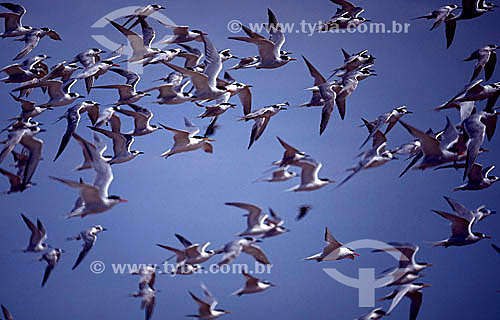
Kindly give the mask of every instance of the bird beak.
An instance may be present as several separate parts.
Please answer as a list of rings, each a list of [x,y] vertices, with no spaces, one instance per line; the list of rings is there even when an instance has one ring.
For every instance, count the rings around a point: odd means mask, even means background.
[[[138,154],[144,154],[144,152],[140,151],[138,151]]]
[[[273,287],[277,287],[279,285],[273,284],[271,282],[270,286]]]
[[[108,229],[107,228],[103,228],[102,231],[108,231]]]
[[[354,252],[353,251],[353,255],[358,256],[360,256],[358,253]]]
[[[411,111],[406,111],[407,114],[413,114],[413,112]]]
[[[200,34],[204,35],[208,35],[209,34],[203,32]]]
[[[120,65],[118,64],[112,64],[113,67],[120,67]]]
[[[125,203],[129,201],[125,199],[121,199],[120,198],[119,202]]]
[[[294,58],[290,58],[290,61],[296,61],[298,59]]]
[[[259,243],[261,243],[263,241],[258,239],[254,242]]]
[[[45,132],[48,130],[44,129],[39,129],[39,132]]]
[[[430,287],[433,285],[429,284],[423,284],[424,289],[426,287]]]
[[[487,239],[492,239],[490,236],[486,235],[483,237]]]
[[[203,141],[207,141],[214,142],[217,140],[215,139],[207,138],[203,138]]]

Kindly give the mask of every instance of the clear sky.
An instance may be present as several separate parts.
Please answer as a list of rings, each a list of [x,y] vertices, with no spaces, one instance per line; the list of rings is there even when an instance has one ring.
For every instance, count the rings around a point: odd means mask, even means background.
[[[3,219],[0,229],[0,263],[3,276],[0,291],[0,302],[8,307],[15,319],[139,319],[144,316],[139,307],[140,301],[126,296],[137,289],[137,277],[112,273],[111,263],[161,263],[169,254],[154,245],[159,243],[180,247],[173,233],[179,233],[194,242],[211,241],[213,250],[221,247],[246,227],[241,211],[224,205],[228,201],[246,202],[273,209],[284,218],[290,233],[267,240],[261,245],[274,266],[264,277],[280,286],[263,293],[241,297],[229,296],[245,282],[239,274],[209,274],[173,277],[157,276],[157,304],[153,319],[178,318],[196,312],[196,303],[189,297],[187,289],[200,296],[199,282],[204,281],[220,302],[220,307],[234,313],[226,318],[247,319],[352,319],[370,309],[358,307],[357,290],[340,284],[323,272],[322,268],[337,268],[346,275],[357,277],[359,268],[375,268],[378,273],[397,262],[388,255],[371,253],[369,249],[361,249],[355,261],[314,263],[300,260],[322,249],[324,226],[342,243],[368,238],[383,241],[409,241],[422,247],[416,259],[434,264],[425,274],[425,282],[434,285],[425,289],[420,319],[499,319],[500,256],[493,251],[488,240],[463,248],[433,248],[429,242],[447,238],[450,232],[447,221],[432,213],[431,209],[450,211],[442,196],[451,196],[471,209],[483,204],[500,211],[498,184],[484,191],[453,193],[453,188],[462,183],[460,170],[412,172],[401,178],[397,177],[407,163],[401,160],[359,174],[339,189],[332,185],[314,192],[286,193],[298,180],[275,184],[253,183],[271,163],[282,156],[282,149],[275,137],[279,136],[324,164],[319,176],[342,180],[355,161],[359,146],[366,137],[360,118],[372,119],[403,104],[416,113],[404,119],[419,129],[443,129],[446,114],[455,122],[460,121],[457,111],[438,113],[430,110],[453,96],[465,86],[472,73],[474,63],[461,61],[477,48],[500,41],[500,22],[498,11],[470,21],[459,22],[454,44],[446,50],[443,27],[429,33],[430,21],[409,21],[449,2],[445,1],[360,0],[356,3],[365,8],[364,17],[385,24],[412,22],[408,34],[287,34],[284,49],[293,53],[298,60],[275,70],[238,70],[231,73],[237,80],[253,85],[253,108],[288,101],[292,106],[308,101],[312,80],[300,56],[305,55],[324,76],[343,62],[341,47],[352,53],[366,49],[377,58],[375,68],[379,76],[364,80],[348,100],[346,118],[341,122],[336,109],[324,134],[319,136],[320,108],[290,109],[273,118],[260,140],[248,152],[247,147],[252,124],[234,121],[242,114],[241,107],[227,112],[221,119],[212,155],[199,151],[176,155],[166,160],[158,156],[173,144],[172,133],[163,131],[137,138],[133,147],[146,153],[127,163],[113,166],[114,179],[109,192],[130,200],[101,215],[67,220],[62,218],[72,207],[77,195],[74,189],[48,179],[49,175],[90,182],[94,180],[94,171],[76,172],[71,170],[81,163],[81,150],[73,139],[57,162],[52,162],[66,125],[64,121],[53,123],[66,107],[47,112],[38,118],[49,131],[39,135],[45,142],[43,157],[33,179],[38,185],[23,193],[0,197]],[[268,8],[272,8],[281,23],[317,22],[331,17],[337,8],[328,1],[301,1],[256,0],[252,1],[178,1],[160,2],[169,9],[163,12],[175,23],[203,30],[218,49],[230,48],[237,57],[257,54],[253,45],[229,40],[228,22],[236,18],[244,24],[266,22]],[[85,49],[100,46],[90,35],[102,34],[120,44],[126,39],[109,25],[101,29],[91,29],[91,25],[109,12],[131,5],[147,5],[148,1],[22,1],[28,11],[23,20],[26,25],[52,27],[62,36],[63,42],[43,38],[31,55],[48,53],[50,66],[62,60],[68,61]],[[29,233],[20,216],[21,211],[33,220],[40,217],[48,231],[48,243],[67,250],[44,288],[39,288],[45,263],[35,261],[36,255],[18,252],[27,244]],[[209,121],[194,118],[201,110],[190,103],[174,106],[155,105],[153,97],[146,97],[139,104],[154,111],[153,122],[183,129],[183,115],[204,128]],[[99,236],[96,246],[76,270],[71,269],[82,244],[64,240],[95,224],[101,224],[110,230]],[[161,64],[146,68],[137,89],[147,89],[157,84],[151,81],[164,76],[171,70]],[[15,85],[4,85],[0,86],[4,106],[0,110],[0,118],[5,120],[18,114],[20,108],[7,94]],[[475,226],[475,230],[491,235],[494,243],[500,244],[499,217],[493,216]],[[0,54],[2,65],[8,65],[23,45],[5,38]],[[414,139],[398,124],[388,135],[389,148]],[[89,98],[105,105],[117,101],[116,91],[93,89]],[[491,151],[478,158],[483,165],[493,164],[500,156],[496,137],[484,146]],[[296,207],[308,203],[314,208],[304,220],[295,222]],[[393,313],[393,319],[408,318],[409,300],[405,299]],[[88,267],[93,260],[101,260],[108,267],[101,275],[93,274]],[[96,85],[118,83],[124,80],[116,74],[107,74],[96,81]],[[85,115],[77,132],[90,140],[89,121]],[[47,98],[37,89],[29,98],[39,103],[46,102]],[[152,20],[158,39],[169,32]],[[122,129],[126,131],[132,129],[132,121],[122,116]],[[73,86],[73,91],[85,94],[83,81]],[[254,264],[249,256],[241,256],[236,262]],[[376,291],[377,299],[391,290],[382,288]],[[8,190],[7,179],[1,178],[0,189]],[[12,163],[10,157],[1,166],[6,169]],[[490,82],[499,81],[498,69]]]

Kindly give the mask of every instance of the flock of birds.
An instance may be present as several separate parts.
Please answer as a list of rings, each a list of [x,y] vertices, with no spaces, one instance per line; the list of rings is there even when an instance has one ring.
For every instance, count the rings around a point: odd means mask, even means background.
[[[136,88],[141,78],[137,73],[120,68],[114,61],[122,55],[123,46],[103,57],[105,50],[94,48],[79,52],[71,62],[62,61],[49,69],[45,61],[49,56],[41,54],[0,69],[8,75],[0,82],[20,84],[10,96],[21,105],[22,111],[3,132],[8,132],[0,156],[0,165],[11,153],[17,172],[0,171],[10,182],[10,193],[22,192],[36,185],[32,181],[42,155],[44,141],[37,136],[45,130],[34,119],[42,113],[73,104],[56,121],[67,120],[67,126],[54,159],[59,159],[72,138],[82,147],[83,163],[74,170],[94,169],[96,176],[93,184],[53,176],[49,177],[78,191],[78,197],[67,217],[82,217],[102,213],[127,200],[107,192],[114,178],[111,166],[131,161],[144,152],[131,149],[135,138],[163,130],[173,132],[174,146],[160,155],[166,158],[179,153],[199,150],[210,153],[218,119],[227,111],[238,106],[228,100],[237,95],[243,107],[242,121],[253,121],[248,149],[259,140],[272,118],[290,107],[288,101],[252,110],[252,86],[237,81],[227,72],[219,79],[224,62],[234,58],[239,62],[226,70],[280,68],[295,60],[289,52],[283,50],[285,36],[273,11],[268,9],[268,38],[241,25],[246,36],[236,36],[228,38],[255,45],[259,55],[240,58],[233,56],[229,49],[218,51],[204,32],[184,26],[161,25],[173,31],[174,36],[167,43],[179,47],[163,50],[151,46],[156,33],[147,20],[150,15],[165,8],[160,5],[148,5],[138,9],[122,24],[109,20],[110,24],[130,42],[133,52],[124,62],[142,64],[146,71],[148,65],[161,63],[173,71],[160,80],[164,84],[141,91]],[[379,167],[403,155],[412,160],[400,175],[405,174],[409,169],[444,168],[464,169],[463,178],[466,182],[454,190],[481,190],[492,186],[500,178],[490,175],[495,166],[484,167],[477,162],[484,140],[493,138],[498,116],[495,105],[500,93],[500,82],[485,84],[494,74],[497,45],[488,45],[473,52],[465,61],[477,60],[470,83],[460,92],[436,110],[457,109],[460,113],[461,122],[455,125],[447,117],[445,129],[437,132],[418,129],[400,119],[411,113],[405,106],[397,107],[371,121],[362,120],[369,133],[361,148],[371,141],[371,146],[359,155],[359,161],[350,169],[351,173],[339,183],[339,187],[362,170]],[[264,252],[256,243],[289,231],[284,225],[284,220],[271,210],[268,215],[259,207],[249,203],[229,202],[225,204],[246,211],[247,228],[220,250],[209,250],[210,242],[196,245],[177,233],[182,249],[158,243],[161,248],[174,253],[177,268],[173,274],[194,274],[213,256],[223,254],[218,266],[229,264],[242,253],[251,254],[260,264],[271,264]],[[346,113],[346,100],[358,87],[359,82],[375,75],[375,57],[366,50],[351,54],[342,49],[344,64],[334,69],[327,80],[307,58],[302,57],[313,80],[311,100],[298,107],[322,107],[319,135],[325,131],[336,105],[342,120]],[[377,308],[358,319],[379,319],[389,314],[405,296],[411,299],[410,319],[416,319],[422,302],[422,289],[430,285],[416,282],[431,264],[416,262],[415,256],[420,247],[413,244],[395,242],[382,251],[402,253],[399,265],[386,273],[395,279],[388,286],[397,286],[394,291],[381,300],[393,300],[387,311]],[[299,175],[289,167],[300,168],[300,183],[288,191],[312,191],[331,185],[335,180],[318,177],[322,163],[277,137],[284,150],[282,159],[275,161],[272,176],[262,181],[282,183]],[[455,213],[432,210],[451,223],[451,237],[434,244],[443,247],[471,245],[489,236],[472,230],[476,224],[494,212],[482,206],[472,211],[452,198],[444,197]],[[189,119],[185,119],[185,129],[176,129],[163,124],[152,125],[153,112],[136,104],[153,91],[158,91],[157,103],[171,105],[192,102],[204,110],[198,118],[211,118],[211,123],[202,137]],[[15,37],[25,45],[15,57],[16,61],[28,56],[44,36],[61,41],[61,37],[55,30],[22,25],[22,19],[27,10],[20,4],[0,3],[7,11],[0,13],[5,22],[4,38]],[[472,19],[492,11],[499,6],[480,0],[476,1],[462,0],[462,6],[447,5],[417,19],[434,19],[431,31],[444,22],[448,47],[452,43],[457,21]],[[25,252],[45,253],[39,258],[47,263],[42,282],[43,287],[65,251],[46,244],[47,232],[40,219],[34,224],[25,214],[20,215],[32,234]],[[345,0],[330,0],[340,6],[334,16],[321,26],[319,30],[341,29],[358,26],[368,20],[359,16],[365,10]],[[141,298],[146,320],[152,317],[157,292],[155,288],[156,266],[139,269],[139,290],[130,295]],[[321,262],[355,258],[358,253],[338,242],[326,228],[325,237],[326,245],[321,252],[304,259]],[[78,80],[84,80],[88,95],[94,89],[115,89],[120,97],[110,107],[104,108],[97,102],[89,100],[78,102],[85,97],[70,90]],[[216,308],[217,301],[202,282],[205,301],[188,292],[198,305],[198,314],[188,316],[203,319],[213,319],[231,312]],[[77,268],[95,244],[98,234],[107,230],[102,225],[95,225],[68,239],[82,241],[83,247],[73,267]],[[234,293],[240,296],[264,291],[275,286],[244,271],[245,286]],[[415,140],[391,149],[387,147],[387,135],[399,122]],[[75,133],[85,112],[91,121],[92,142]],[[124,78],[124,84],[93,85],[110,70]],[[48,94],[49,101],[39,104],[26,99],[37,87]],[[121,120],[129,118],[134,120],[134,131],[121,133]],[[112,140],[114,156],[108,157],[103,155],[107,147],[103,136]],[[305,205],[300,208],[297,220],[304,218],[312,206]],[[475,105],[484,99],[487,103],[481,112]],[[185,43],[201,42],[204,51]],[[2,306],[5,319],[13,319],[8,310]],[[185,59],[183,65],[171,64],[175,60]],[[484,70],[486,80],[476,80]],[[132,31],[139,25],[142,32]],[[453,14],[460,8],[460,15]]]

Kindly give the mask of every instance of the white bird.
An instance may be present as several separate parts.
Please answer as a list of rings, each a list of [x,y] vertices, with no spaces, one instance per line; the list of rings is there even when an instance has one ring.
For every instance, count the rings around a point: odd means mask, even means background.
[[[474,232],[470,229],[474,223],[476,219],[470,212],[463,212],[459,215],[451,214],[443,211],[437,210],[431,210],[435,213],[448,220],[449,220],[451,228],[451,236],[447,239],[440,241],[434,243],[434,246],[443,246],[446,248],[450,246],[461,246],[470,245],[475,243],[483,239],[490,239],[490,237],[482,233],[478,232]]]
[[[47,281],[51,273],[57,264],[60,259],[63,250],[59,248],[55,248],[50,250],[44,254],[39,258],[39,262],[43,260],[47,262],[47,265],[44,273],[42,282],[41,286],[43,287]]]
[[[0,13],[0,18],[5,18],[5,28],[4,33],[0,34],[0,38],[23,36],[30,31],[33,30],[33,27],[24,25],[22,23],[22,19],[25,13],[26,13],[26,9],[21,5],[16,4],[12,3],[0,3],[0,5],[11,11],[12,12],[8,12]]]
[[[202,42],[202,36],[207,34],[199,30],[194,29],[189,31],[189,26],[183,26],[171,25],[161,22],[163,21],[157,21],[165,27],[173,29],[174,36],[167,40],[161,43],[164,44],[176,44],[183,43],[187,42],[194,41]]]
[[[28,122],[33,118],[38,116],[42,113],[47,110],[47,108],[35,107],[35,103],[31,101],[25,100],[15,96],[10,93],[9,92],[10,95],[13,99],[21,104],[21,110],[22,108],[21,114],[17,117],[9,119],[9,121],[14,120]]]
[[[41,39],[46,36],[54,40],[63,40],[58,33],[50,28],[43,27],[39,29],[32,29],[26,33],[25,33],[23,37],[14,41],[24,41],[25,45],[18,54],[13,60],[17,60],[22,58],[29,54],[38,44]]]
[[[241,296],[245,294],[250,294],[262,292],[272,287],[276,287],[276,285],[266,280],[262,281],[259,279],[251,275],[243,270],[242,273],[246,280],[245,286],[242,288],[233,293],[233,295],[236,295]]]
[[[146,320],[150,320],[155,306],[156,298],[156,290],[146,285],[145,285],[138,291],[131,294],[130,295],[130,296],[135,297],[140,297],[141,299],[141,309],[145,309],[145,318]]]
[[[180,56],[185,52],[181,49],[175,48],[174,49],[170,49],[163,51],[160,52],[155,55],[151,56],[141,61],[144,67],[151,64],[155,64],[162,63],[164,64],[173,60],[175,57]]]
[[[439,110],[456,107],[457,104],[461,102],[487,100],[486,109],[492,109],[494,106],[500,95],[500,82],[490,84],[486,85],[482,85],[483,80],[481,79],[466,86],[464,89],[451,99],[442,105],[436,108],[436,110]]]
[[[217,50],[210,40],[206,36],[202,35],[201,37],[204,43],[206,62],[206,67],[202,73],[168,63],[166,64],[176,71],[181,73],[185,76],[189,77],[195,89],[193,96],[192,101],[199,100],[211,100],[216,99],[230,90],[223,88],[217,87],[217,78],[222,68],[222,60]]]
[[[254,111],[247,114],[243,117],[238,120],[241,121],[245,121],[254,120],[255,122],[252,128],[248,150],[252,146],[254,142],[258,140],[261,136],[266,128],[271,118],[276,115],[282,110],[287,110],[288,102],[284,102],[286,103],[281,103],[264,107]]]
[[[96,177],[93,185],[86,184],[81,180],[77,182],[65,179],[50,176],[50,178],[65,184],[71,187],[79,190],[79,197],[76,201],[74,207],[66,217],[69,218],[79,216],[84,217],[90,214],[96,214],[104,212],[110,209],[119,203],[128,201],[115,195],[108,195],[108,189],[113,179],[113,174],[110,166],[101,156],[94,145],[84,139],[75,133],[73,133],[73,137],[82,144],[82,146],[86,148],[92,160],[92,166],[96,173]]]
[[[229,91],[229,96],[228,98],[233,96],[237,94],[243,107],[243,111],[244,115],[248,115],[251,111],[252,101],[252,96],[250,88],[254,86],[238,82],[227,72],[225,72],[223,80],[217,78],[217,84],[226,87]]]
[[[307,106],[316,105],[323,105],[321,120],[320,125],[320,136],[326,128],[330,118],[332,111],[333,113],[337,93],[341,93],[340,92],[342,88],[334,83],[328,83],[318,70],[303,56],[302,56],[307,66],[310,73],[314,80],[314,87],[307,89],[308,90],[312,90],[313,96],[311,101]]]
[[[467,177],[468,179],[466,183],[455,188],[454,191],[463,190],[481,190],[487,188],[491,186],[500,179],[499,177],[495,176],[489,176],[489,173],[495,168],[494,164],[484,169],[481,164],[474,163]]]
[[[125,60],[124,62],[133,62],[140,61],[144,59],[158,54],[160,50],[156,48],[151,48],[151,43],[155,37],[155,33],[153,28],[143,19],[145,18],[138,17],[138,21],[140,22],[142,31],[142,37],[136,33],[126,28],[111,20],[107,19],[112,25],[126,37],[130,44],[132,48],[133,52],[132,56]]]
[[[289,167],[288,164],[287,166],[281,167],[280,167],[272,172],[272,177],[270,178],[266,178],[262,180],[260,179],[256,180],[255,182],[261,181],[272,182],[281,182],[286,181],[297,176],[297,173],[290,171],[288,171]]]
[[[68,109],[63,115],[59,117],[56,121],[57,122],[65,118],[67,122],[67,127],[65,132],[62,138],[57,152],[55,157],[53,161],[57,160],[64,150],[69,142],[73,132],[75,132],[77,128],[81,118],[81,114],[87,112],[87,113],[93,125],[96,122],[99,114],[99,106],[100,104],[94,101],[84,101]]]
[[[90,129],[105,135],[113,140],[113,148],[114,154],[112,158],[108,160],[109,165],[123,163],[132,160],[137,156],[145,153],[137,150],[131,150],[132,143],[134,142],[134,137],[129,134],[124,134],[107,130],[101,128],[88,126]]]
[[[394,308],[398,305],[402,298],[406,296],[411,300],[409,320],[416,320],[419,311],[422,303],[423,295],[421,289],[432,286],[430,284],[415,283],[404,285],[396,289],[390,294],[381,299],[381,301],[393,299],[391,305],[386,314],[390,314]]]
[[[241,25],[241,27],[248,37],[229,37],[229,39],[243,41],[257,45],[259,53],[259,57],[258,62],[254,64],[246,65],[245,68],[255,67],[257,69],[271,69],[280,67],[297,59],[281,54],[281,49],[285,42],[285,37],[278,22],[276,17],[272,11],[268,9],[269,24],[267,25],[267,29],[270,35],[269,39],[267,39],[263,36],[254,32],[245,26]]]
[[[496,50],[500,47],[496,45],[488,45],[475,51],[467,58],[463,61],[469,61],[478,60],[475,66],[473,75],[470,81],[474,81],[479,75],[484,68],[485,72],[485,81],[488,81],[490,79],[494,72],[497,59]]]
[[[17,63],[1,68],[0,72],[5,72],[8,76],[8,77],[0,79],[1,82],[8,83],[26,83],[30,84],[32,83],[36,83],[37,80],[45,75],[41,68],[35,68],[34,65],[25,67],[22,63]],[[29,94],[25,94],[26,96]]]
[[[261,236],[271,230],[275,228],[275,226],[271,224],[271,225],[264,223],[268,219],[268,215],[263,213],[261,208],[257,206],[251,204],[236,202],[226,202],[225,205],[232,206],[245,210],[249,213],[245,214],[247,217],[247,229],[237,235],[241,237],[248,236]]]
[[[52,67],[51,68],[50,72],[41,79],[44,80],[51,80],[55,79],[60,78],[60,80],[64,82],[67,81],[72,78],[73,73],[78,70],[83,68],[77,65],[78,64],[72,63],[66,64],[66,61],[63,61]]]
[[[317,262],[328,261],[332,261],[346,259],[346,258],[354,260],[355,256],[360,256],[353,250],[346,247],[341,243],[336,240],[329,231],[326,226],[324,238],[327,245],[323,248],[322,252],[308,257],[304,258],[304,260],[316,260]]]
[[[0,163],[4,160],[9,153],[11,153],[15,146],[20,143],[22,145],[30,152],[22,176],[22,180],[21,191],[24,191],[27,187],[31,186],[31,180],[39,163],[40,162],[43,148],[43,140],[35,137],[36,134],[47,131],[36,126],[28,127],[27,128],[23,123],[21,128],[16,128],[8,135],[8,139],[4,142],[6,145],[0,153]]]
[[[81,232],[76,236],[67,238],[67,240],[83,240],[83,248],[80,253],[72,268],[73,271],[83,260],[94,246],[97,239],[97,235],[101,232],[108,230],[100,225],[95,225],[88,229]]]
[[[341,186],[349,180],[355,175],[362,170],[379,167],[392,160],[397,159],[390,150],[386,150],[387,140],[384,134],[378,131],[373,135],[373,141],[372,148],[366,151],[361,154],[361,158],[357,165],[347,170],[348,171],[352,171],[352,173],[343,180],[338,186],[339,187]]]
[[[462,216],[470,217],[471,214],[474,218],[475,216],[474,223],[474,224],[484,219],[490,215],[492,214],[496,214],[496,211],[491,210],[486,208],[485,204],[480,206],[477,209],[473,210],[471,210],[467,208],[463,205],[457,201],[449,197],[444,196],[444,199],[447,201],[450,206],[458,215]]]
[[[254,244],[261,241],[254,238],[248,237],[232,241],[226,244],[223,249],[217,250],[216,254],[224,253],[222,260],[218,264],[219,267],[226,264],[229,264],[235,259],[243,252],[254,257],[255,260],[263,264],[267,265],[271,264],[268,259],[260,247]]]
[[[143,91],[136,91],[136,85],[140,79],[140,76],[134,72],[121,69],[112,68],[108,71],[112,71],[126,78],[126,84],[110,85],[94,86],[91,88],[113,89],[117,89],[119,94],[119,100],[112,105],[118,106],[125,104],[132,104],[137,102],[141,99],[146,96],[150,96],[150,94]]]
[[[282,159],[274,162],[275,163],[272,164],[282,166],[280,167],[297,164],[296,163],[300,160],[309,157],[305,152],[300,151],[297,149],[291,146],[284,141],[279,137],[277,137],[278,140],[282,146],[285,150]]]
[[[370,123],[370,129],[369,127],[370,134],[363,143],[360,148],[362,148],[373,136],[377,131],[381,129],[383,125],[387,124],[387,128],[383,134],[386,135],[397,123],[404,115],[414,113],[408,110],[407,110],[406,106],[401,106],[379,116],[377,119]]]
[[[421,19],[434,20],[433,24],[430,30],[431,31],[432,31],[439,26],[448,19],[453,17],[455,15],[451,14],[460,6],[452,4],[454,5],[447,5],[439,8],[431,12],[426,15],[417,17],[418,18],[414,18],[414,20]]]
[[[29,185],[25,187],[23,187],[22,182],[22,173],[21,175],[10,172],[4,169],[0,168],[0,174],[1,174],[7,177],[9,181],[10,187],[8,191],[2,192],[4,194],[9,194],[18,192],[22,192],[25,189],[31,185]]]
[[[193,300],[198,304],[198,314],[194,315],[185,315],[188,317],[198,318],[201,320],[212,320],[217,318],[225,314],[229,314],[232,312],[220,309],[215,309],[218,303],[214,296],[210,292],[206,286],[201,282],[201,287],[204,293],[204,294],[208,301],[206,302],[200,299],[190,291],[188,291]]]
[[[158,4],[151,4],[138,8],[134,10],[133,14],[127,15],[123,17],[128,19],[127,20],[126,22],[122,24],[124,28],[127,24],[135,19],[138,19],[128,28],[131,29],[140,22],[140,18],[144,19],[149,16],[159,11],[159,10],[166,9],[166,8]]]
[[[162,128],[158,126],[149,124],[154,114],[149,110],[143,107],[138,106],[134,104],[128,104],[133,110],[133,111],[120,108],[116,109],[115,111],[126,115],[134,118],[134,130],[127,134],[134,136],[141,136],[145,135],[150,134]]]
[[[425,133],[407,124],[401,120],[399,122],[406,128],[409,133],[420,141],[421,145],[421,149],[423,152],[423,158],[418,167],[418,169],[424,169],[441,165],[445,163],[458,161],[460,154],[449,150],[450,146],[457,142],[458,137],[458,133],[455,126],[451,122],[449,118],[447,118],[447,123],[441,141],[440,141],[433,135]]]
[[[156,277],[156,269],[158,268],[153,265],[141,265],[141,266],[138,271],[134,271],[129,274],[134,275],[140,275],[139,284],[139,288],[143,288],[147,286],[152,289],[155,290],[154,286]]]
[[[190,83],[190,81],[186,81],[181,84],[171,83],[157,86],[143,91],[145,92],[149,92],[154,90],[158,90],[158,94],[156,103],[161,104],[170,104],[168,105],[179,104],[193,100],[193,96],[191,93],[184,91],[185,87]]]
[[[374,250],[371,252],[400,252],[401,254],[399,261],[398,267],[384,271],[383,274],[386,276],[393,276],[394,281],[387,285],[389,286],[396,285],[402,285],[411,282],[420,277],[419,273],[425,269],[432,266],[432,264],[421,262],[416,262],[415,258],[416,254],[419,250],[419,246],[409,243],[388,242],[391,247],[387,248]]]
[[[202,108],[205,108],[205,111],[197,116],[198,118],[215,117],[222,115],[226,111],[231,108],[235,108],[236,104],[229,103],[227,102],[223,102],[225,103],[221,103],[207,106],[202,104],[196,103],[196,105]]]
[[[302,169],[301,174],[301,180],[300,184],[293,187],[285,191],[291,191],[295,192],[304,191],[313,191],[321,188],[331,183],[333,183],[336,181],[326,178],[319,178],[319,172],[322,167],[322,163],[321,163],[308,156],[294,162],[290,164],[293,166],[299,167]]]
[[[369,68],[373,65],[367,65],[349,72],[342,76],[341,89],[337,94],[335,101],[341,118],[343,121],[345,117],[346,107],[346,99],[354,92],[358,85],[359,81],[368,78],[366,77],[377,75]]]
[[[215,254],[215,250],[207,250],[211,242],[206,242],[201,246],[198,244],[194,244],[185,238],[178,234],[174,234],[177,238],[184,246],[184,250],[178,249],[168,246],[160,244],[157,244],[157,246],[175,253],[177,257],[177,263],[183,264],[198,265],[207,261]]]
[[[22,251],[25,252],[40,252],[50,247],[45,242],[47,238],[47,233],[45,228],[41,221],[37,218],[37,225],[33,224],[25,215],[21,213],[21,217],[31,232],[31,234],[27,248]]]
[[[205,152],[209,153],[213,153],[213,148],[209,141],[216,141],[213,139],[197,136],[195,135],[199,132],[198,128],[191,132],[183,130],[176,129],[159,124],[165,129],[174,132],[174,146],[170,149],[160,155],[167,158],[175,154],[184,152],[193,151],[201,148]]]
[[[38,106],[39,107],[55,107],[64,106],[73,103],[76,99],[85,97],[77,93],[70,92],[72,86],[76,83],[77,79],[72,79],[65,82],[58,80],[42,80],[36,83],[30,84],[16,88],[12,91],[21,91],[27,89],[39,87],[47,87],[50,100],[47,102]]]
[[[368,54],[368,50],[362,50],[361,52],[353,54],[349,54],[342,47],[341,50],[344,56],[344,64],[338,68],[334,69],[332,74],[329,78],[335,75],[340,71],[344,71],[344,75],[352,71],[368,65],[373,65],[376,59],[372,54]]]

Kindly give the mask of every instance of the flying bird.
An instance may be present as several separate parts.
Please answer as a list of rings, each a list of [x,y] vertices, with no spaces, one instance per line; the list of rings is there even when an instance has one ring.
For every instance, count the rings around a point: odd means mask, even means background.
[[[327,244],[323,249],[322,252],[308,257],[304,258],[304,260],[314,260],[318,262],[327,261],[331,261],[340,260],[348,258],[349,259],[354,260],[355,256],[360,256],[354,250],[346,247],[341,243],[336,240],[329,231],[327,227],[325,229],[324,239]]]
[[[231,312],[226,310],[220,309],[215,309],[218,303],[214,296],[210,292],[206,286],[201,282],[201,287],[207,300],[208,301],[204,301],[200,299],[190,291],[188,291],[193,300],[198,304],[198,314],[194,315],[185,315],[188,317],[211,320],[215,319],[225,314],[230,314]]]
[[[250,294],[262,292],[272,287],[275,287],[276,285],[266,280],[262,281],[259,279],[251,275],[243,270],[242,273],[246,280],[245,285],[244,287],[240,289],[233,293],[233,295],[241,296],[246,294]]]
[[[41,221],[37,218],[37,225],[31,222],[25,215],[21,213],[21,217],[31,232],[31,234],[27,248],[22,251],[25,252],[41,252],[50,247],[45,243],[47,236],[47,232],[44,226]]]
[[[46,283],[50,275],[60,259],[61,255],[63,252],[63,250],[59,248],[55,248],[50,250],[44,254],[39,258],[39,261],[45,261],[47,264],[43,277],[42,283],[41,286],[43,287]]]
[[[100,225],[96,225],[86,230],[81,232],[76,236],[67,238],[67,240],[83,240],[83,248],[80,253],[72,268],[73,271],[83,260],[94,246],[97,239],[97,235],[101,232],[108,230]]]

